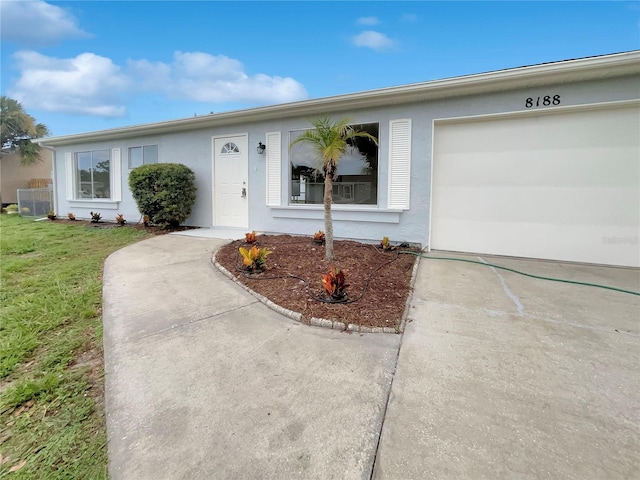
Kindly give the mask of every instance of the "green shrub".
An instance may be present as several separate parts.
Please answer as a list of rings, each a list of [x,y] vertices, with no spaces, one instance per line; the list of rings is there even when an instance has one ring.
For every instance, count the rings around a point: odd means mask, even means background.
[[[188,218],[191,213],[196,197],[195,175],[192,170],[182,164],[166,163],[143,165],[132,170],[129,176],[129,186],[141,214],[149,217],[152,223],[159,225],[175,227]]]

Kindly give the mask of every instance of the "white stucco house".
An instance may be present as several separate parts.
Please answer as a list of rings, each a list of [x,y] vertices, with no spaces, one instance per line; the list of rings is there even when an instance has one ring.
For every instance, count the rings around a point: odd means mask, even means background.
[[[89,218],[89,211],[100,211],[105,219],[122,213],[132,221],[140,217],[128,187],[128,174],[134,166],[150,162],[178,162],[189,166],[196,174],[198,191],[195,207],[187,225],[309,235],[322,228],[322,177],[317,175],[310,153],[302,146],[289,150],[290,141],[310,126],[309,119],[317,116],[350,117],[354,124],[379,138],[379,147],[363,143],[341,162],[334,191],[334,229],[336,237],[378,241],[385,235],[393,241],[417,243],[432,249],[639,267],[640,259],[640,50],[610,55],[555,62],[344,95],[149,124],[43,139],[40,143],[54,150],[54,183],[56,212]]]

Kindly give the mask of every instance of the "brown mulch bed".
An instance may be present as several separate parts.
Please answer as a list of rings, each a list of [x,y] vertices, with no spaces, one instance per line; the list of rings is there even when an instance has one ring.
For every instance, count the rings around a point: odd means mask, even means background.
[[[82,226],[88,228],[134,228],[139,230],[143,230],[150,234],[157,235],[161,235],[178,231],[183,231],[197,228],[199,227],[183,226],[164,228],[157,225],[152,225],[146,226],[142,223],[131,223],[127,222],[124,226],[118,224],[114,222],[98,221],[100,222],[92,222],[88,220],[83,220],[77,219],[73,221],[65,218],[58,218],[52,222],[56,223],[69,224],[77,226]],[[46,222],[50,220],[42,220]]]
[[[239,247],[250,247],[244,240],[235,241],[221,248],[216,254],[216,260],[246,286],[269,299],[276,304],[303,315],[303,319],[307,322],[313,317],[370,327],[385,327],[399,329],[409,294],[413,267],[417,257],[413,255],[402,254],[398,251],[418,251],[410,248],[399,248],[390,252],[384,252],[379,246],[351,241],[334,241],[335,261],[324,261],[325,247],[313,243],[311,237],[296,237],[288,235],[258,235],[256,245],[274,252],[267,257],[267,269],[264,273],[250,274],[244,273],[242,259],[238,252]],[[319,300],[323,296],[322,277],[334,266],[340,268],[346,275],[348,298],[353,303],[339,304],[325,303]]]

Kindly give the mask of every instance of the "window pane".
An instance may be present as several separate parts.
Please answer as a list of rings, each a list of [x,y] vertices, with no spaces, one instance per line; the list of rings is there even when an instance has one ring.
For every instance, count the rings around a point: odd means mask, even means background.
[[[158,146],[156,145],[143,146],[143,164],[154,164],[158,162]]]
[[[321,162],[319,161],[311,145],[307,143],[298,143],[291,148],[290,156],[291,170],[291,176],[290,203],[321,204],[323,201],[323,188],[324,176],[321,169]],[[290,132],[290,141],[292,142],[301,135],[304,131]]]
[[[231,142],[229,142],[222,147],[221,153],[239,153],[239,149],[235,143]]]
[[[378,147],[371,140],[364,138],[355,138],[351,146],[345,153],[338,163],[338,178],[333,183],[333,204],[377,204],[378,162]],[[291,169],[290,204],[323,204],[324,192],[324,177],[320,162],[316,160],[317,156],[309,144],[301,143],[294,146],[290,152]],[[352,125],[356,131],[365,131],[377,139],[379,135],[379,127],[377,123],[368,124]],[[294,140],[303,133],[299,131],[290,133],[290,141]]]
[[[129,150],[129,168],[133,169],[143,164],[143,154],[142,147],[130,147]]]
[[[93,158],[92,158],[94,170],[93,178],[94,192],[94,198],[110,198],[110,150],[99,150],[92,152]]]
[[[93,198],[92,175],[91,152],[78,152],[76,155],[76,194],[77,198]]]

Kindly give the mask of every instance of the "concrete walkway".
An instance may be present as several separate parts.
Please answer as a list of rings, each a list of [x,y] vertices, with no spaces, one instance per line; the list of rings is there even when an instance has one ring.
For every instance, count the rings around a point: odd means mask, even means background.
[[[431,260],[422,261],[405,335],[353,334],[302,325],[269,309],[213,268],[209,258],[225,240],[166,234],[115,252],[105,263],[103,305],[107,420],[111,479],[270,479],[553,478],[635,478],[640,472],[639,297],[599,289],[534,280],[479,265]],[[640,274],[635,270],[481,257],[486,260],[532,272],[640,290]]]

